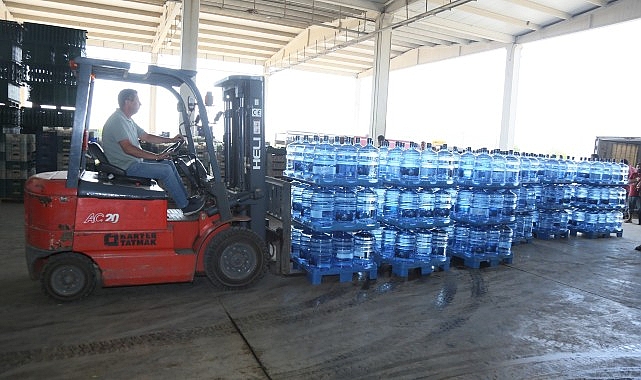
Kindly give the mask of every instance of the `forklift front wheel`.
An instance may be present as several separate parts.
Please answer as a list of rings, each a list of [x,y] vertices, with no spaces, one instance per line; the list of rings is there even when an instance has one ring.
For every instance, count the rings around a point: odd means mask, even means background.
[[[226,289],[239,289],[251,285],[263,276],[266,270],[267,262],[267,249],[265,243],[257,234],[250,230],[238,227],[234,227],[223,231],[212,238],[207,247],[205,255],[205,269],[207,276],[214,285]]]
[[[92,293],[96,285],[97,280],[93,262],[88,258],[80,254],[74,253],[62,253],[50,257],[44,267],[41,277],[41,282],[44,292],[56,300],[66,302],[75,301],[87,296]]]

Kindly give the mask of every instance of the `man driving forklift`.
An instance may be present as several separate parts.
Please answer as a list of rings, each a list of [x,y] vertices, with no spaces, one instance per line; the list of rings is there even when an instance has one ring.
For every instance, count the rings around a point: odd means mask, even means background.
[[[125,170],[126,174],[132,176],[159,180],[176,204],[182,210],[184,215],[190,215],[198,212],[204,207],[205,201],[202,197],[189,198],[178,172],[168,153],[155,153],[147,151],[141,148],[140,141],[144,141],[155,144],[166,143],[173,143],[183,141],[183,136],[179,134],[172,138],[164,137],[147,133],[130,118],[140,110],[141,103],[136,90],[132,89],[123,89],[118,95],[118,102],[119,108],[106,120],[102,133],[102,145],[108,160],[113,165]]]

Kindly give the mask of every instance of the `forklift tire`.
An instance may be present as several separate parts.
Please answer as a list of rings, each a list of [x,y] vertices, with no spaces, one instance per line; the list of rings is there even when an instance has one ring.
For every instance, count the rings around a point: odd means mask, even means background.
[[[92,261],[88,258],[80,254],[74,253],[62,253],[50,257],[44,267],[41,276],[41,282],[44,292],[57,301],[67,302],[76,301],[85,297],[92,293],[96,286],[97,281],[96,272]]]
[[[229,290],[245,288],[253,284],[263,276],[267,268],[268,255],[266,245],[262,239],[254,232],[244,228],[234,227],[219,233],[211,239],[206,249],[204,260],[206,274],[210,281],[217,287]]]

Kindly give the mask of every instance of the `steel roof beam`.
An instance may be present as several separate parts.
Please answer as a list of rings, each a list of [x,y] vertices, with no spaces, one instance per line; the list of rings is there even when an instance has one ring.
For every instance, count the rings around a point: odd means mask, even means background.
[[[604,7],[595,8],[594,10],[576,16],[568,20],[559,22],[553,25],[548,26],[538,31],[533,32],[517,37],[517,43],[525,43],[587,30],[641,18],[641,1],[635,0],[618,0]]]
[[[552,7],[546,6],[536,2],[528,0],[503,0],[509,3],[511,3],[533,10],[555,17],[561,19],[568,19],[572,17],[572,15]]]
[[[14,17],[5,4],[3,0],[0,0],[0,15],[1,19],[9,21],[15,21]]]
[[[174,26],[175,21],[182,11],[182,3],[177,1],[167,1],[164,6],[163,13],[160,17],[157,29],[152,41],[152,53],[157,53],[165,42],[170,29]]]

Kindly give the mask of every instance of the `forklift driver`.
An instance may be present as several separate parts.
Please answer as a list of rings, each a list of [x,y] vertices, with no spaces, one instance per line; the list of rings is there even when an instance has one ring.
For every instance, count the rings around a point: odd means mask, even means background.
[[[130,118],[137,113],[141,105],[136,89],[123,89],[118,96],[118,102],[119,108],[106,120],[102,133],[102,143],[105,154],[110,163],[125,170],[126,175],[159,180],[176,204],[182,210],[184,215],[189,215],[199,212],[204,206],[205,200],[201,198],[188,199],[187,193],[175,165],[169,158],[169,153],[159,154],[143,150],[140,145],[140,140],[155,144],[178,142],[184,138],[179,134],[172,138],[163,137],[147,133]]]

